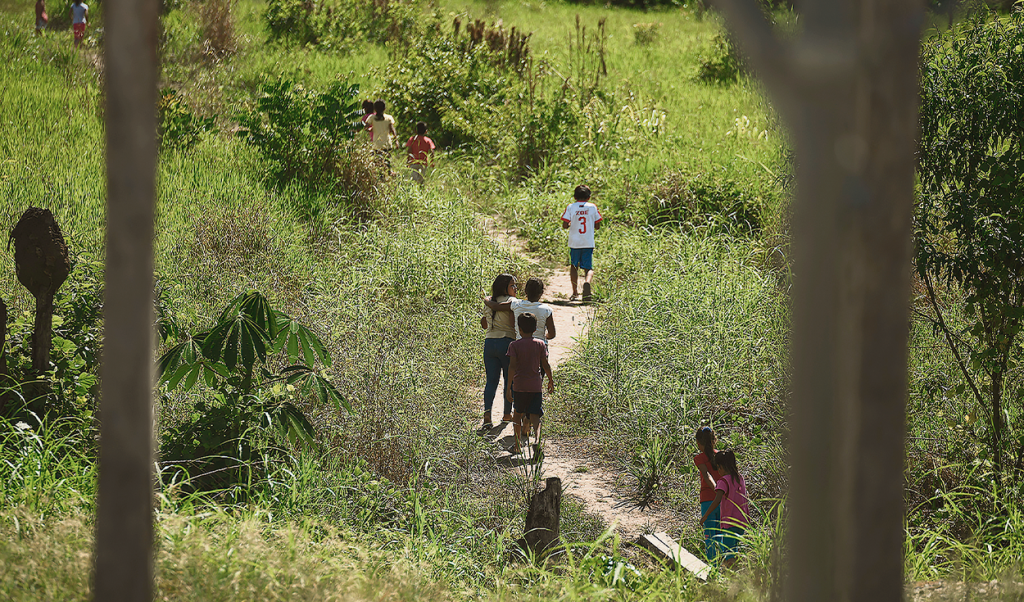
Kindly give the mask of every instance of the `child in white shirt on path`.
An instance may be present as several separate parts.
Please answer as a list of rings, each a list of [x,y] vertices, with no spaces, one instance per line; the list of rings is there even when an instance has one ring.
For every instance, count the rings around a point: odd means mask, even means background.
[[[593,276],[593,255],[595,244],[595,232],[600,229],[603,218],[596,206],[590,202],[591,191],[587,185],[579,185],[574,190],[574,202],[569,205],[561,216],[563,228],[569,230],[568,244],[570,249],[570,274],[572,290],[570,301],[574,301],[579,298],[577,282],[580,269],[584,272],[583,301],[591,300],[591,284]]]
[[[548,305],[539,301],[544,291],[544,284],[539,278],[533,277],[528,280],[525,287],[527,299],[516,299],[502,303],[496,303],[491,300],[485,299],[485,304],[491,309],[497,311],[511,310],[514,314],[517,333],[517,339],[522,338],[522,334],[518,328],[518,318],[525,313],[532,313],[536,318],[539,325],[544,323],[544,332],[534,332],[533,337],[542,340],[546,344],[549,339],[555,338],[556,334],[552,308]]]

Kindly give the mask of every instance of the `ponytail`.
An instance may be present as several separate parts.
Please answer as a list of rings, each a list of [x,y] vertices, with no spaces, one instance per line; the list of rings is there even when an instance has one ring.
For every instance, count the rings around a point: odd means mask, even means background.
[[[715,433],[710,427],[706,426],[699,428],[696,434],[696,439],[700,447],[708,459],[710,465],[713,470],[718,471],[719,467],[714,450]]]
[[[716,462],[724,468],[726,472],[736,479],[743,480],[738,470],[735,454],[732,450],[727,450],[725,451],[720,451],[717,453],[715,458]]]

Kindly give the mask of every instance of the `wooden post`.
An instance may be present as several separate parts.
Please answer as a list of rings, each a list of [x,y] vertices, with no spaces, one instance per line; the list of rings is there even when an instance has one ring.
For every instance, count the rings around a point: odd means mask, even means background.
[[[542,557],[549,552],[551,548],[557,545],[560,537],[560,506],[562,490],[560,478],[550,476],[546,481],[545,489],[536,494],[531,498],[529,510],[526,520],[524,537],[518,541],[521,548],[534,554],[538,557]]]
[[[717,0],[793,135],[796,153],[797,187],[793,225],[793,377],[790,416],[791,478],[787,599],[794,602],[834,600],[883,602],[902,599],[903,476],[913,193],[918,99],[918,58],[924,8],[921,0],[808,0],[799,5],[803,32],[793,44],[780,41],[754,0]]]
[[[106,18],[105,58],[107,81],[107,225],[102,379],[100,460],[95,563],[95,599],[99,602],[144,602],[152,598],[152,511],[153,501],[152,398],[154,381],[153,258],[153,232],[156,160],[157,36],[158,0],[110,0],[104,11]]]

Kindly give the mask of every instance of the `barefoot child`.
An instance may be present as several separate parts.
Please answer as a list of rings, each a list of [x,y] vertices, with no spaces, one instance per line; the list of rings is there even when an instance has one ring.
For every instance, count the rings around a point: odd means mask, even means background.
[[[736,561],[736,553],[739,541],[749,524],[749,504],[744,480],[738,471],[734,451],[719,451],[714,459],[721,468],[723,475],[716,485],[716,496],[711,506],[701,519],[702,524],[715,509],[721,507],[721,527],[723,543],[723,567],[730,568]]]
[[[720,521],[720,508],[716,508],[708,514],[708,510],[715,499],[717,481],[722,478],[719,467],[715,460],[716,451],[714,447],[716,439],[714,431],[709,426],[704,426],[698,429],[695,437],[701,452],[692,459],[698,469],[700,482],[699,498],[701,515],[708,515],[703,524],[706,558],[711,563],[717,555],[718,549],[717,542],[721,540]]]
[[[537,441],[539,442],[540,420],[543,415],[543,376],[548,376],[548,393],[553,395],[554,389],[551,369],[547,359],[547,347],[545,343],[533,337],[537,324],[537,318],[531,313],[525,313],[518,317],[518,325],[522,338],[509,345],[508,354],[510,361],[509,375],[511,382],[514,412],[513,419],[516,453],[520,452],[520,439],[528,439],[531,430],[535,431]]]
[[[570,301],[574,301],[579,298],[577,283],[579,269],[584,271],[583,300],[588,302],[591,298],[591,284],[593,276],[593,253],[595,245],[595,233],[601,226],[602,217],[596,205],[590,202],[591,191],[587,185],[579,185],[574,190],[574,202],[569,205],[561,216],[563,229],[569,230],[568,243],[570,250],[570,274],[572,290]]]

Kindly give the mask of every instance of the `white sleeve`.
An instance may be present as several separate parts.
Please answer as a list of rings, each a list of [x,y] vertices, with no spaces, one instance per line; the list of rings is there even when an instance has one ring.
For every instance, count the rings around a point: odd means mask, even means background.
[[[562,220],[566,221],[570,221],[571,217],[571,214],[572,204],[571,204],[567,206],[561,217]]]

